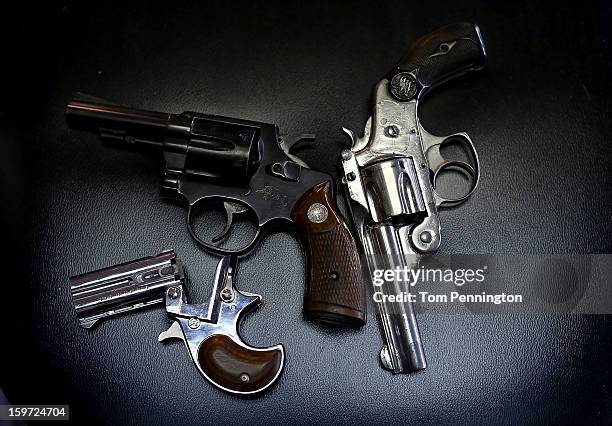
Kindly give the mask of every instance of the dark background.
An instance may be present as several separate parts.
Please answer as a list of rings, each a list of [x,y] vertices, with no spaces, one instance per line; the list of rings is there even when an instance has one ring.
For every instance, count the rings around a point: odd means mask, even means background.
[[[285,372],[273,390],[256,399],[242,399],[217,391],[197,373],[181,343],[161,345],[155,339],[169,324],[161,308],[104,322],[93,332],[78,327],[69,296],[68,276],[174,248],[187,265],[194,300],[207,298],[217,260],[194,246],[184,227],[184,209],[159,200],[159,159],[107,147],[91,135],[66,129],[63,110],[72,95],[79,90],[134,107],[178,112],[189,110],[275,122],[288,134],[317,133],[317,148],[301,155],[312,166],[335,175],[343,142],[340,125],[361,132],[371,109],[372,86],[393,66],[411,40],[446,23],[464,19],[480,23],[490,57],[487,70],[447,85],[426,99],[419,112],[424,127],[436,135],[466,130],[475,142],[482,162],[481,184],[469,203],[442,213],[444,253],[611,253],[612,161],[610,118],[610,6],[605,3],[465,2],[411,1],[289,4],[180,1],[163,5],[66,2],[40,8],[29,4],[3,13],[3,68],[0,118],[3,240],[3,361],[0,371],[0,386],[12,403],[72,404],[72,417],[108,423],[316,422],[447,423],[540,423],[612,422],[612,405],[610,364],[612,320],[605,316],[461,316],[421,315],[420,324],[430,367],[420,374],[392,376],[377,366],[381,340],[374,315],[361,331],[329,330],[303,321],[300,311],[304,285],[304,256],[297,241],[290,233],[274,232],[239,266],[238,287],[264,295],[264,305],[242,325],[244,339],[255,346],[284,343],[288,356]]]

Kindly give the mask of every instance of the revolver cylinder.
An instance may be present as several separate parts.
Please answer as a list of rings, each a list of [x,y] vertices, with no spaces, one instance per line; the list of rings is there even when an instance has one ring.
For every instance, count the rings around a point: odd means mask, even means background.
[[[373,221],[378,223],[400,217],[406,219],[427,214],[422,192],[418,179],[413,159],[408,157],[379,161],[366,167],[361,172],[366,195]]]
[[[219,117],[191,112],[173,114],[120,107],[99,99],[81,95],[69,103],[66,112],[67,120],[72,127],[97,131],[102,138],[120,143],[132,144],[141,147],[162,147],[166,162],[166,173],[185,173],[204,177],[243,182],[248,180],[254,173],[261,158],[259,129],[234,121],[225,120]]]

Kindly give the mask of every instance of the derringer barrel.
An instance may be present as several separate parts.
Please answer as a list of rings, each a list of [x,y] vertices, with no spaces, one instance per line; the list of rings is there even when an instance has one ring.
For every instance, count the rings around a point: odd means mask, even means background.
[[[79,100],[75,99],[68,104],[66,112],[66,121],[72,127],[99,132],[101,137],[129,143],[140,143],[158,145],[162,145],[166,135],[171,114],[129,108],[108,104]]]
[[[83,327],[89,328],[101,319],[124,312],[143,308],[158,303],[163,303],[166,291],[170,287],[183,285],[184,277],[182,266],[173,250],[154,256],[143,258],[122,264],[76,276],[70,278],[71,294],[79,321]]]

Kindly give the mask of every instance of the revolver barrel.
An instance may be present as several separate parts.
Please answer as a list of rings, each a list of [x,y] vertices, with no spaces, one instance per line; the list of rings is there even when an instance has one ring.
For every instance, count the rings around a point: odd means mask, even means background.
[[[146,148],[151,146],[161,148],[164,155],[166,172],[170,180],[183,173],[227,181],[247,182],[256,170],[261,157],[259,128],[247,121],[190,112],[175,114],[122,107],[80,94],[67,105],[66,120],[71,127],[98,133],[102,139],[122,144],[128,144]]]
[[[68,104],[66,111],[66,120],[70,126],[86,130],[99,132],[102,138],[131,143],[146,144],[157,146],[162,146],[165,138],[171,114],[159,112],[128,108],[109,104],[82,100],[76,98]]]

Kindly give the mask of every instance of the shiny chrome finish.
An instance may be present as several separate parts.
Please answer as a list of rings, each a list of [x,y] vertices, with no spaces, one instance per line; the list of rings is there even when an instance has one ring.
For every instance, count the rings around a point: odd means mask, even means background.
[[[163,341],[169,338],[178,338],[184,342],[195,364],[202,375],[210,382],[219,388],[227,392],[241,394],[252,394],[260,392],[272,385],[279,377],[283,368],[285,357],[284,348],[281,344],[267,348],[257,348],[245,344],[239,336],[239,322],[246,311],[261,303],[261,295],[239,291],[233,284],[236,265],[236,258],[232,256],[227,256],[222,258],[217,267],[213,290],[208,303],[196,305],[188,304],[184,293],[180,287],[181,295],[173,299],[167,293],[166,302],[166,309],[170,317],[176,319],[170,329],[160,334],[158,340]],[[266,386],[250,392],[239,392],[226,388],[209,377],[198,361],[198,350],[203,341],[214,335],[224,335],[229,337],[237,344],[250,351],[269,351],[273,349],[281,350],[282,356],[281,367],[272,381]],[[228,299],[222,295],[232,292],[232,297]],[[191,326],[195,319],[198,323],[198,327]],[[177,333],[180,326],[181,334]]]
[[[145,258],[70,278],[71,294],[79,322],[85,328],[90,328],[99,320],[110,316],[164,302],[167,288],[182,286],[184,279],[181,265],[172,251],[167,251],[157,256]]]
[[[418,180],[413,160],[409,158],[393,158],[372,164],[362,169],[362,176],[369,208],[374,222],[382,222],[400,215],[416,215],[426,212],[423,196]]]
[[[234,282],[237,260],[236,256],[224,256],[218,264],[212,293],[207,303],[189,305],[184,287],[185,279],[181,263],[173,251],[166,251],[156,256],[145,258],[70,278],[72,296],[79,321],[83,327],[90,328],[97,320],[116,314],[145,307],[157,303],[165,302],[166,312],[174,321],[168,330],[161,333],[158,338],[160,342],[173,338],[183,340],[193,361],[202,375],[215,386],[227,392],[239,394],[255,394],[271,386],[278,378],[283,370],[285,358],[284,346],[280,345],[267,348],[255,348],[244,343],[239,334],[239,323],[245,312],[261,303],[261,295],[240,291],[235,287]],[[269,382],[246,393],[225,387],[209,376],[198,361],[198,350],[204,341],[215,334],[229,337],[236,345],[253,352],[275,350],[281,353],[280,366],[276,374]],[[250,380],[247,374],[246,381]]]
[[[354,223],[366,255],[369,271],[418,266],[420,255],[434,253],[441,243],[438,208],[460,204],[472,194],[479,180],[479,160],[471,140],[464,132],[444,137],[433,136],[422,127],[417,117],[418,99],[401,102],[390,95],[390,81],[384,78],[375,89],[374,114],[368,120],[362,137],[358,137],[350,130],[342,128],[352,143],[352,149],[343,151],[341,158],[345,185]],[[401,303],[384,301],[376,303],[384,340],[384,346],[380,355],[382,365],[394,373],[406,373],[426,368],[426,362],[415,315],[410,302]],[[436,192],[436,179],[443,170],[454,170],[464,173],[471,181],[471,187],[467,194],[455,199],[446,198]],[[463,145],[474,160],[473,164],[444,158],[439,148],[452,141],[458,141]],[[405,282],[391,282],[383,285],[378,291],[394,295],[409,291]]]
[[[396,373],[413,371],[425,369],[427,365],[414,310],[411,303],[388,302],[384,298],[382,302],[377,303],[385,343],[380,356],[384,366],[388,369]],[[385,224],[376,224],[368,228],[369,258],[368,264],[371,271],[376,270],[394,270],[398,267],[402,269],[406,266],[414,268],[418,266],[418,257],[414,255],[405,255],[402,249],[398,244],[399,239],[394,226]],[[399,295],[406,290],[406,283],[394,281],[383,285],[380,288],[382,295]]]

